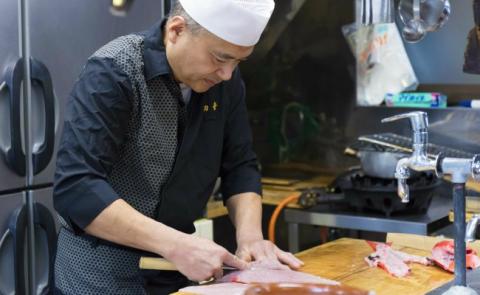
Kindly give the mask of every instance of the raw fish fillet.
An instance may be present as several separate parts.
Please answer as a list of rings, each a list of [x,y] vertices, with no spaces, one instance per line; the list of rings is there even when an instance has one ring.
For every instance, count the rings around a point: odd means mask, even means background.
[[[371,267],[378,267],[382,268],[392,275],[396,277],[403,277],[409,274],[411,270],[407,264],[411,262],[426,265],[432,265],[431,260],[426,257],[419,256],[410,254],[396,250],[392,249],[389,244],[373,242],[367,242],[375,251],[375,252],[366,257],[365,260]]]
[[[438,265],[444,269],[450,272],[454,273],[454,242],[447,240],[438,243],[433,247],[432,252],[432,260]],[[475,269],[480,267],[480,259],[474,249],[467,247],[466,250],[466,267],[471,269]]]
[[[198,295],[227,295],[225,294],[234,295],[243,295],[245,292],[252,285],[237,283],[218,283],[220,284],[215,284],[196,286],[192,286],[180,289],[179,292],[183,292]]]
[[[223,282],[253,283],[314,283],[321,284],[338,285],[339,283],[335,281],[326,279],[313,275],[297,271],[290,270],[288,267],[277,262],[267,261],[261,261],[257,262],[252,262],[248,269],[233,272],[228,274],[218,281]]]

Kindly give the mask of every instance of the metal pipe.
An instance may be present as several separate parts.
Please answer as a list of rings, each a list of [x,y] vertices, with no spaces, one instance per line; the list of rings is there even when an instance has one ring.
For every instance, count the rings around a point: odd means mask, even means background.
[[[455,274],[454,285],[466,286],[466,247],[465,238],[466,232],[465,209],[465,183],[453,183],[454,221],[455,235],[454,248]]]

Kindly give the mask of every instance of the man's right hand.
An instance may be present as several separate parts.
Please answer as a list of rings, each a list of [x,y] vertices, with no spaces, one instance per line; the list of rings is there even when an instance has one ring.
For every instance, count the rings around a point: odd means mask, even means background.
[[[89,234],[119,244],[159,254],[176,265],[180,272],[193,281],[204,281],[213,277],[220,278],[223,274],[222,268],[223,264],[242,269],[246,268],[248,264],[212,241],[183,233],[143,215],[123,200],[119,199],[103,210],[85,230]]]
[[[182,233],[178,239],[177,238],[169,254],[164,257],[174,263],[180,272],[186,276],[190,280],[199,282],[208,280],[214,277],[219,280],[223,275],[222,265],[226,265],[241,269],[245,269],[248,265],[247,263],[232,254],[222,247],[210,240]]]

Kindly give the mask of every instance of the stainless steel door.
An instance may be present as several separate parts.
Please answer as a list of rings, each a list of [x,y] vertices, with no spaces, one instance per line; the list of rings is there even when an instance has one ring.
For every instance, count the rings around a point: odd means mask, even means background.
[[[48,1],[29,1],[30,7],[30,27],[31,53],[32,57],[47,68],[52,82],[56,98],[55,115],[55,147],[58,146],[63,120],[64,103],[75,81],[87,59],[91,55],[100,47],[118,36],[147,29],[163,16],[163,1],[134,1],[124,17],[115,16],[110,13],[110,1],[87,0],[78,1],[50,0]],[[40,149],[47,139],[45,135],[46,125],[51,118],[46,118],[45,97],[41,86],[34,82],[32,86],[32,121],[34,153]],[[52,183],[55,163],[55,151],[46,168],[34,177],[34,184]]]
[[[47,1],[29,1],[29,31],[32,77],[31,85],[32,93],[30,100],[32,108],[30,113],[34,170],[33,186],[49,186],[53,181],[56,151],[60,138],[63,122],[63,110],[69,93],[87,58],[103,45],[121,35],[146,30],[163,16],[163,1],[134,1],[124,17],[113,16],[110,12],[111,1],[100,1],[94,0],[76,1],[51,0]],[[53,257],[54,250],[51,246],[56,246],[56,230],[58,224],[52,226],[54,212],[52,198],[52,191],[51,187],[28,192],[28,199],[33,202],[34,228],[34,251],[30,253],[31,266],[35,270],[29,274],[33,281],[33,294],[43,294],[52,289]],[[55,149],[50,152],[52,138]]]
[[[0,10],[3,14],[0,18],[0,56],[0,95],[0,193],[17,189],[22,188],[26,186],[26,178],[14,170],[20,171],[25,169],[24,161],[14,159],[23,153],[21,137],[22,138],[20,101],[20,85],[22,78],[21,71],[21,67],[14,68],[20,56],[19,39],[18,12],[18,6],[17,1],[0,1]]]
[[[24,192],[6,195],[0,195],[0,294],[11,295],[25,294],[27,288],[26,281],[25,256],[26,221],[26,212],[24,204],[25,196]]]

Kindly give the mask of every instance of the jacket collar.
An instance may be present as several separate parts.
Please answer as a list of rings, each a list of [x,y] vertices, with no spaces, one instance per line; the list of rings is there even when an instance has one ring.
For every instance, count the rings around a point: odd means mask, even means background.
[[[145,32],[144,47],[143,57],[144,61],[144,72],[146,80],[148,81],[158,76],[162,75],[166,75],[173,74],[172,70],[167,60],[165,47],[163,41],[163,29],[167,19],[166,18],[158,22],[147,31]]]

